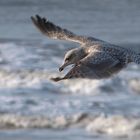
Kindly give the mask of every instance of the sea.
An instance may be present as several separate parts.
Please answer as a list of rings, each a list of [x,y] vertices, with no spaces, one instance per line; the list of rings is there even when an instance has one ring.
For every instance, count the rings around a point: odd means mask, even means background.
[[[97,80],[81,79],[66,80],[55,83],[49,79],[52,77],[61,76],[67,73],[71,68],[71,66],[61,73],[58,70],[63,61],[65,53],[72,48],[79,47],[79,45],[71,42],[55,40],[50,39],[40,33],[32,23],[30,17],[38,14],[46,18],[50,21],[79,35],[92,36],[103,40],[126,48],[130,48],[139,53],[140,53],[140,0],[53,0],[0,0],[0,140],[86,140],[140,140],[140,65],[131,64],[119,73],[108,79]]]

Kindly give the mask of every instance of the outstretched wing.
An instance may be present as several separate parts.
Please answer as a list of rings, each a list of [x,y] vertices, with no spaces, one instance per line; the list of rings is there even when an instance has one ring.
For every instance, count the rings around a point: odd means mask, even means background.
[[[96,52],[98,53],[93,53],[88,55],[87,57],[82,60],[80,64],[72,68],[66,75],[63,79],[78,78],[83,78],[96,79],[107,78],[111,76],[112,74],[116,73],[121,70],[124,66],[121,63],[117,58],[114,58],[108,54],[104,52]]]
[[[32,21],[37,28],[44,34],[49,37],[53,39],[67,40],[70,41],[82,44],[85,44],[91,41],[91,38],[88,39],[87,37],[75,35],[75,34],[71,32],[66,29],[62,29],[62,28],[54,24],[46,19],[41,17],[38,15],[35,16],[37,17],[31,17]]]

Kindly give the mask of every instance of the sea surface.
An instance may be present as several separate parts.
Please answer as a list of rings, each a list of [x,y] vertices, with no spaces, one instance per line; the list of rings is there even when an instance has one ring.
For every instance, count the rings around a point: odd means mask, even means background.
[[[95,37],[123,47],[130,48],[137,52],[140,52],[140,0],[124,0],[120,1],[114,0],[55,0],[0,0],[0,140],[63,140],[124,140],[131,139],[140,140],[140,66],[135,64],[131,64],[125,69],[110,79],[96,80],[81,79],[73,80],[67,80],[56,83],[50,80],[50,77],[64,75],[71,67],[59,74],[58,68],[62,63],[64,55],[70,48],[78,47],[78,44],[64,41],[57,41],[49,39],[41,34],[33,25],[30,19],[31,16],[38,14],[46,17],[51,21],[78,34]]]

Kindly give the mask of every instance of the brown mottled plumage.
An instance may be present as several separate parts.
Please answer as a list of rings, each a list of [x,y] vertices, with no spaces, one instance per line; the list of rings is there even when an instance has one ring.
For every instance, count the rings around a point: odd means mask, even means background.
[[[49,21],[44,18],[42,18],[38,15],[35,16],[37,17],[31,17],[32,20],[35,26],[44,34],[49,37],[53,39],[57,39],[70,41],[75,42],[81,44],[81,47],[73,49],[67,52],[65,56],[63,65],[59,68],[59,71],[61,71],[67,66],[71,64],[74,64],[74,66],[65,76],[61,78],[62,77],[51,78],[52,80],[57,81],[74,78],[81,78],[98,79],[107,78],[118,72],[122,69],[127,66],[128,63],[133,62],[140,64],[140,55],[129,49],[126,49],[109,43],[95,38],[91,37],[80,36],[73,33],[56,25]]]

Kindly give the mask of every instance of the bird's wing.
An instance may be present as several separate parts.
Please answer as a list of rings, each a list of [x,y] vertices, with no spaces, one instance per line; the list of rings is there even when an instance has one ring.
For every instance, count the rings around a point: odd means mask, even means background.
[[[36,17],[31,17],[31,19],[35,26],[45,35],[53,39],[67,40],[70,41],[75,42],[81,44],[81,45],[86,44],[89,42],[93,41],[93,38],[89,37],[79,36],[66,29],[62,29],[62,28],[47,20],[48,19],[43,18],[38,15],[34,16]]]
[[[104,52],[96,52],[98,53],[93,53],[88,55],[87,57],[82,60],[81,61],[79,65],[77,65],[74,67],[65,75],[64,79],[77,78],[83,78],[96,79],[107,78],[111,76],[112,74],[117,72],[123,68],[123,66],[117,58],[114,58],[110,55]]]

